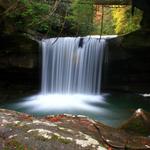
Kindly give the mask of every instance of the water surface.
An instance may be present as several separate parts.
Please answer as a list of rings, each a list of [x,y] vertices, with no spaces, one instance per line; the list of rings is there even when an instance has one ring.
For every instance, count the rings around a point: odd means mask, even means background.
[[[19,99],[15,101],[11,102],[7,102],[0,103],[0,107],[15,110],[22,112],[28,113],[36,116],[40,116],[58,114],[62,114],[66,113],[69,114],[84,115],[102,122],[108,125],[113,126],[118,126],[131,116],[134,111],[139,108],[143,108],[145,110],[150,112],[150,99],[142,96],[138,94],[120,93],[104,93],[100,95],[83,95],[79,94],[67,95],[55,94],[51,95],[36,95]]]

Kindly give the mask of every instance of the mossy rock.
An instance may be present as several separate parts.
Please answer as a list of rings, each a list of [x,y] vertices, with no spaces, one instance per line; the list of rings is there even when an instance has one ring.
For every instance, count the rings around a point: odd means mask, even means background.
[[[62,138],[56,135],[52,135],[51,141],[52,140],[57,141],[63,144],[67,144],[71,143],[71,140],[65,139]]]
[[[137,110],[136,110],[132,117],[125,123],[119,128],[126,130],[124,131],[126,131],[131,133],[145,136],[149,136],[150,134],[150,113],[143,111],[145,110],[139,109]]]
[[[19,150],[23,150],[27,149],[27,147],[21,143],[16,140],[12,139],[7,142],[7,146],[5,146],[4,150],[13,150],[14,149]],[[29,149],[28,148],[28,150],[29,150]]]

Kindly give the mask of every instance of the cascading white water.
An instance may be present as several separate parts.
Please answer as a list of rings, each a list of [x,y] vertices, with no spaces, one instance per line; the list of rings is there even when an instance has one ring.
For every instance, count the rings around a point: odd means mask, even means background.
[[[110,38],[113,36],[99,38],[99,36],[95,37],[91,37],[77,38],[73,38],[69,37],[63,38],[54,38],[50,39],[42,40],[42,54],[43,59],[42,66],[42,92],[37,95],[32,96],[28,97],[26,101],[20,103],[17,107],[22,107],[30,112],[35,114],[39,113],[47,115],[48,114],[65,114],[63,113],[76,114],[74,115],[80,114],[93,117],[96,116],[96,120],[107,118],[109,114],[113,115],[112,114],[111,110],[107,109],[109,104],[105,101],[105,97],[100,92],[101,81],[102,67],[102,62],[107,63],[107,57],[103,58],[104,48],[106,53],[107,49],[106,39]]]
[[[105,39],[91,38],[87,37],[83,38],[78,38],[66,37],[64,38],[57,38],[59,39],[54,38],[43,40],[42,41],[42,54],[43,52],[42,60],[43,58],[42,67],[42,94],[55,93],[64,94],[80,93],[81,94],[99,94],[100,90],[102,69],[103,56],[103,52],[106,44]]]

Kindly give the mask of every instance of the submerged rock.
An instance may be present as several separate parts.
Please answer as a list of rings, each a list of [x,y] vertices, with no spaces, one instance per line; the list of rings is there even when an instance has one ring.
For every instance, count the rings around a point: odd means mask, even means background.
[[[68,150],[105,150],[126,149],[130,150],[130,149],[134,150],[141,149],[145,150],[150,148],[150,138],[142,136],[137,136],[133,134],[128,133],[122,129],[116,129],[105,125],[99,122],[95,121],[83,116],[70,115],[64,114],[65,115],[48,116],[41,118],[36,118],[27,114],[17,112],[9,110],[4,109],[0,109],[0,149],[9,149],[13,150],[20,149],[32,150],[30,149],[43,150],[47,150],[54,149],[59,150],[63,149]]]

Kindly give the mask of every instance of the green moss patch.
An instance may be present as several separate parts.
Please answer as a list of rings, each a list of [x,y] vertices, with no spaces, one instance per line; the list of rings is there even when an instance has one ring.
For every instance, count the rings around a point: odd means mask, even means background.
[[[4,150],[12,150],[12,149],[15,149],[15,150],[29,150],[27,147],[27,146],[24,145],[25,145],[19,142],[18,141],[13,139],[7,142],[5,146]],[[30,150],[31,150],[31,149]]]
[[[56,140],[60,142],[60,143],[67,144],[71,143],[71,140],[66,139],[64,138],[65,139],[58,137],[60,136],[54,135],[53,134],[51,140],[55,140],[56,142]]]

